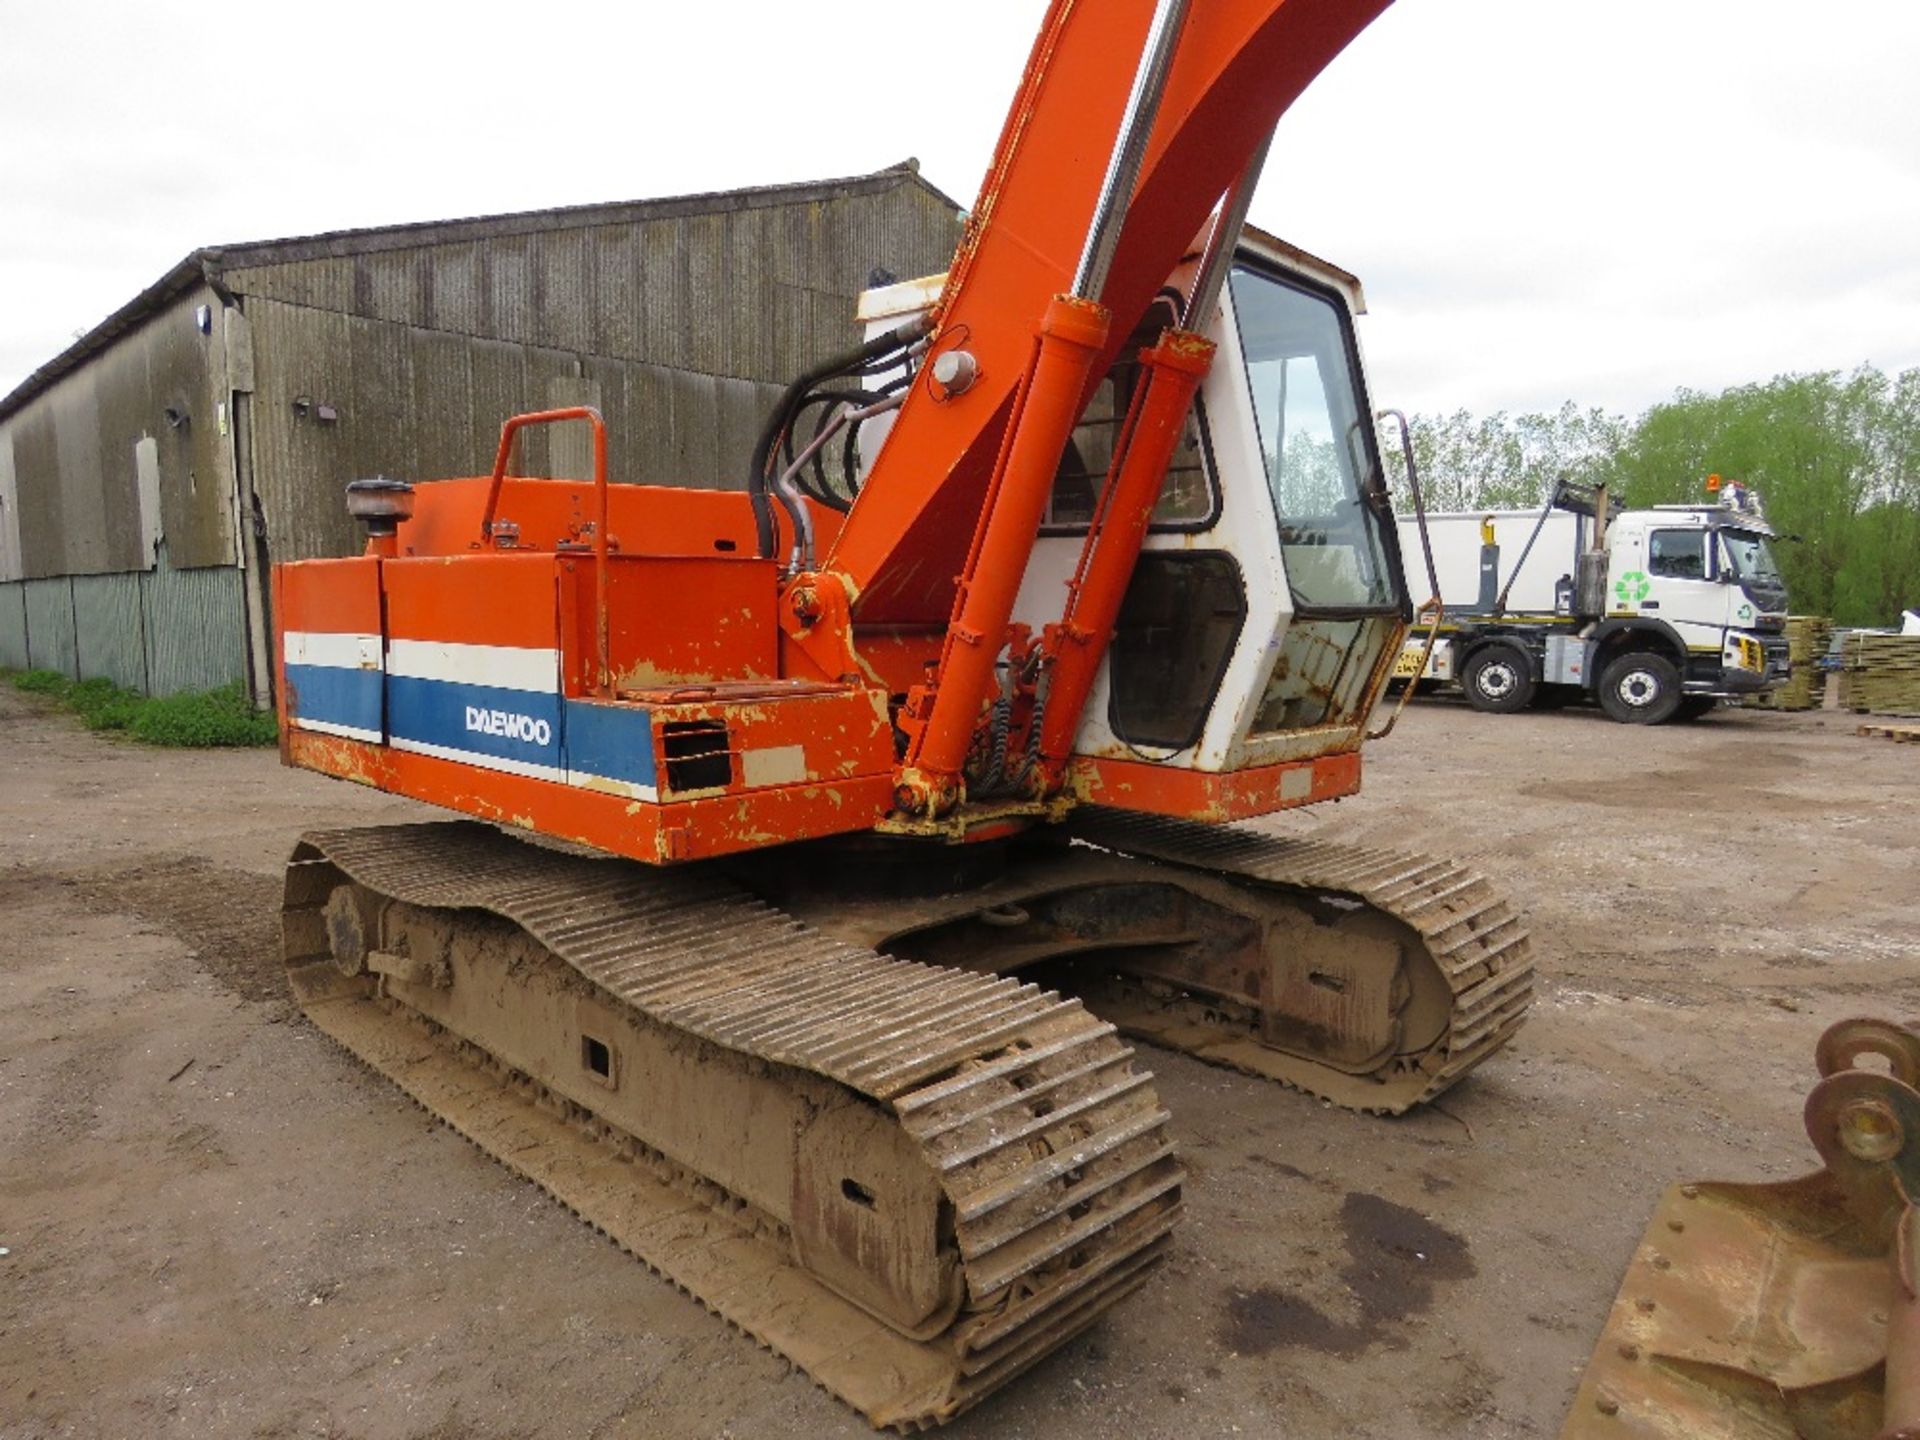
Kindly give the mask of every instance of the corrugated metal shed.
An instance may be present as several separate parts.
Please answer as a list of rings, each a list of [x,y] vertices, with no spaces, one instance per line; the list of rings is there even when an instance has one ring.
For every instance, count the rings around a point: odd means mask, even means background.
[[[27,644],[25,586],[17,583],[8,585],[0,584],[0,667],[15,669],[28,669],[30,662]]]
[[[65,577],[22,581],[27,635],[28,664],[30,668],[55,670],[77,677],[77,650],[72,603],[72,581]]]
[[[72,579],[72,600],[76,648],[76,667],[80,679],[103,677],[123,686],[145,690],[149,688],[146,654],[146,630],[142,589],[148,578],[144,573],[77,576]]]
[[[152,571],[50,578],[0,585],[0,667],[52,669],[76,679],[104,678],[157,696],[215,688],[248,680],[244,610],[244,572],[234,567],[172,568],[163,546]]]
[[[960,237],[960,210],[907,164],[871,175],[805,184],[392,227],[199,250],[0,401],[0,665],[23,646],[37,663],[169,690],[249,676],[263,695],[267,673],[264,569],[270,561],[355,552],[362,541],[341,507],[345,482],[374,473],[426,480],[485,470],[502,420],[519,411],[589,403],[607,416],[615,480],[705,486],[743,484],[752,442],[781,385],[821,358],[858,340],[853,303],[876,267],[904,277],[944,270]],[[526,473],[586,474],[587,437],[556,430],[529,434],[518,465]],[[141,626],[138,668],[127,619],[137,611]]]
[[[247,679],[245,628],[232,622],[243,610],[242,572],[229,567],[175,570],[164,565],[142,578],[144,607],[144,653],[148,693],[162,695],[215,688]]]
[[[0,420],[0,452],[10,459],[11,483],[0,473],[0,498],[11,497],[17,510],[19,575],[26,578],[123,572],[151,568],[154,556],[142,540],[158,523],[183,567],[236,563],[232,522],[233,462],[223,417],[226,365],[218,326],[210,336],[199,333],[195,314],[205,305],[210,317],[220,301],[210,288],[194,285],[81,365],[55,377]],[[144,442],[158,461],[160,517],[143,515],[136,450]]]

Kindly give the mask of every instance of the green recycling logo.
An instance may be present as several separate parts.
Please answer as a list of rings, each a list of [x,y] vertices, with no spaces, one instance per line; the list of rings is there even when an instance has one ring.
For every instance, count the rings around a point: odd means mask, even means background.
[[[1634,570],[1623,573],[1616,581],[1614,587],[1616,598],[1623,607],[1636,607],[1650,595],[1652,587],[1648,576],[1643,570]]]

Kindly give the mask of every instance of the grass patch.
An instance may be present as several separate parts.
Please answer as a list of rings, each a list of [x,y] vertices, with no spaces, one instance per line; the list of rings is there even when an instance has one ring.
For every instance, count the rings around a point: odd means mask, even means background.
[[[277,723],[273,714],[257,711],[239,684],[218,689],[145,700],[127,728],[139,739],[151,744],[181,747],[259,746],[273,745],[277,739]]]
[[[53,670],[8,671],[7,677],[17,689],[55,699],[74,712],[89,729],[122,732],[144,742],[158,746],[199,748],[272,745],[278,737],[275,716],[255,710],[240,684],[155,699],[100,678],[76,682]]]
[[[64,675],[56,671],[40,669],[33,669],[22,672],[11,672],[9,677],[17,688],[26,692],[60,696],[73,684]]]

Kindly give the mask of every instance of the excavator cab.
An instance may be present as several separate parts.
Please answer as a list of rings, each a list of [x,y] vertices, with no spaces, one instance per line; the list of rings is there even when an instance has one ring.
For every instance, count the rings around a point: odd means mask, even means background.
[[[1144,791],[1173,800],[1167,809],[1208,819],[1243,818],[1251,802],[1230,778],[1247,771],[1273,778],[1286,801],[1344,793],[1348,769],[1356,785],[1363,731],[1411,612],[1353,325],[1365,302],[1356,277],[1248,226],[1215,314],[1200,329],[1218,348],[1172,455],[1101,667],[1072,746],[1083,795],[1125,808]],[[1191,258],[1173,276],[1094,388],[1065,448],[1012,614],[1037,634],[1061,614],[1143,370],[1139,357],[1177,320],[1178,301],[1194,270]],[[920,314],[939,287],[937,277],[866,293],[859,313],[873,334]]]

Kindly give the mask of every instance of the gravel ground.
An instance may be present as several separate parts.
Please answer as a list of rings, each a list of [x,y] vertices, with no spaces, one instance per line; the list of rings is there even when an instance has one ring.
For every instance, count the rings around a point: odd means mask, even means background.
[[[1920,1014],[1920,749],[1855,737],[1852,716],[1734,712],[1649,732],[1614,726],[1590,712],[1490,717],[1431,702],[1370,754],[1366,794],[1275,827],[1461,854],[1501,876],[1532,916],[1542,984],[1532,1020],[1511,1049],[1424,1113],[1396,1121],[1350,1116],[1286,1091],[1143,1046],[1176,1121],[1190,1175],[1189,1216],[1163,1274],[1084,1337],[944,1433],[955,1440],[1074,1437],[1554,1435],[1652,1201],[1672,1178],[1781,1178],[1811,1167],[1798,1117],[1820,1028],[1851,1013]],[[299,829],[419,816],[414,805],[278,767],[271,753],[163,753],[95,737],[35,701],[0,688],[0,1346],[0,1436],[862,1437],[865,1423],[347,1061],[296,1014],[278,972],[274,919],[280,863]]]

